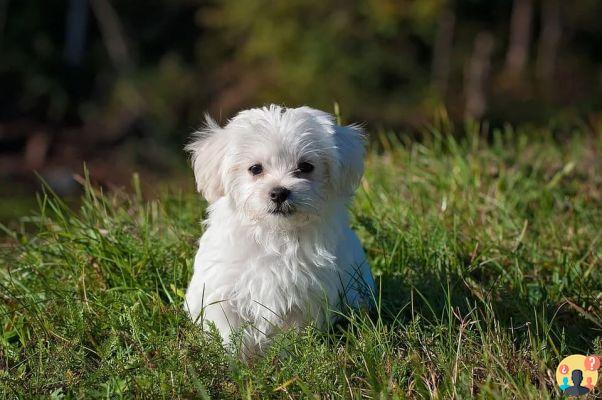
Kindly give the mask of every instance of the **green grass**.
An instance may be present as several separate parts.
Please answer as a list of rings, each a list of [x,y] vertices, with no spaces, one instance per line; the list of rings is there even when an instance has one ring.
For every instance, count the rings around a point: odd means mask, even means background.
[[[103,195],[88,188],[78,211],[72,211],[53,196],[41,196],[39,214],[22,219],[18,230],[7,230],[0,258],[0,282],[2,334],[0,338],[0,390],[6,398],[50,397],[55,398],[308,398],[557,398],[554,377],[557,362],[570,353],[602,353],[602,299],[601,230],[602,222],[601,137],[579,133],[561,141],[544,132],[519,133],[508,130],[493,133],[489,140],[470,131],[462,141],[435,133],[425,134],[420,142],[399,142],[394,135],[376,135],[368,158],[366,176],[353,207],[353,225],[361,237],[380,287],[377,310],[371,315],[353,314],[326,333],[312,328],[280,335],[268,354],[245,365],[222,348],[215,332],[204,332],[189,321],[182,311],[183,293],[191,273],[195,242],[202,232],[201,219],[205,205],[194,193],[164,195],[160,200],[145,202],[137,195]]]

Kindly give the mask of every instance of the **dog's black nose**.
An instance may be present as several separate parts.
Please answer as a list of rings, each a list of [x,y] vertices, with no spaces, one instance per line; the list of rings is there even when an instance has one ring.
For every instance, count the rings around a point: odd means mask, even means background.
[[[272,201],[279,204],[284,202],[288,197],[291,191],[284,187],[274,187],[270,192],[270,197]]]

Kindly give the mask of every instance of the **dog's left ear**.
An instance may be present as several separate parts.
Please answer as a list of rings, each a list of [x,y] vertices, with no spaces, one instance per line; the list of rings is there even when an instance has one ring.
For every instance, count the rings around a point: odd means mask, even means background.
[[[352,196],[360,183],[364,170],[364,149],[365,135],[363,129],[357,125],[343,126],[337,125],[333,116],[325,112],[307,107],[302,107],[298,110],[311,114],[314,119],[320,124],[329,135],[334,145],[335,155],[328,160],[330,175],[330,179],[335,190],[339,194],[345,196]]]
[[[363,130],[358,126],[341,126],[334,124],[334,141],[338,156],[334,161],[337,165],[333,166],[332,173],[333,184],[338,193],[347,196],[352,196],[360,183],[364,170],[364,141],[365,136]]]

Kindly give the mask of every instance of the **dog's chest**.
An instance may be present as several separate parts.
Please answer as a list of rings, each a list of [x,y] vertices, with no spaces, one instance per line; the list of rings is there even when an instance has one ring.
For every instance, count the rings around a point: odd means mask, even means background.
[[[266,320],[281,323],[294,314],[296,319],[300,310],[315,311],[329,302],[336,290],[336,269],[331,259],[325,259],[324,255],[317,255],[300,248],[276,253],[257,254],[252,258],[248,259],[233,288],[232,297],[235,307],[243,318],[251,321]]]

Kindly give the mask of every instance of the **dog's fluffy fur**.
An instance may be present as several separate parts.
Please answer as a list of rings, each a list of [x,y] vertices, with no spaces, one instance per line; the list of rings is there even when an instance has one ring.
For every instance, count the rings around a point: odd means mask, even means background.
[[[362,176],[364,147],[362,130],[355,126],[339,127],[330,114],[307,107],[287,108],[274,105],[240,112],[223,129],[207,116],[206,127],[195,134],[194,139],[187,147],[192,156],[192,163],[198,189],[210,203],[205,231],[200,240],[194,264],[194,273],[186,294],[185,306],[192,319],[201,323],[213,322],[226,342],[230,342],[233,331],[240,331],[245,349],[257,352],[268,343],[270,337],[281,329],[302,327],[314,322],[321,326],[333,320],[333,310],[339,311],[348,306],[357,307],[371,302],[374,282],[358,238],[349,227],[347,207]],[[290,193],[282,203],[271,200],[270,192],[275,188],[286,188]]]

